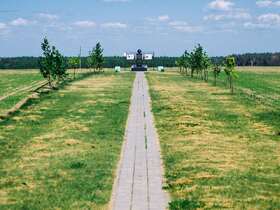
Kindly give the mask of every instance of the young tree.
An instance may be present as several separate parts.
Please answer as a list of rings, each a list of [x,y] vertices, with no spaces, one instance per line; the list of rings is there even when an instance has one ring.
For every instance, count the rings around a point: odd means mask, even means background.
[[[53,77],[57,78],[58,82],[62,81],[63,80],[64,80],[67,75],[66,61],[64,57],[62,56],[58,50],[54,48],[54,72],[55,76]]]
[[[43,77],[48,80],[49,86],[50,87],[52,87],[53,66],[54,54],[52,48],[51,48],[47,39],[48,38],[44,38],[44,39],[41,45],[41,49],[43,50],[43,57],[40,57],[39,63],[40,69],[40,71]]]
[[[214,83],[215,87],[217,83],[217,79],[219,75],[220,74],[222,69],[220,65],[214,65],[213,68],[214,79]]]
[[[236,64],[235,59],[234,57],[230,56],[226,58],[225,63],[225,72],[227,76],[230,88],[232,95],[234,92],[234,87],[233,82],[234,78],[237,78],[238,77],[236,72],[235,69]]]
[[[186,72],[186,75],[188,75],[188,69],[191,67],[190,62],[190,55],[186,50],[183,55],[183,66]]]
[[[182,73],[184,64],[184,59],[183,55],[179,57],[175,62],[176,66],[179,67],[179,72]]]
[[[74,72],[73,70],[73,76],[75,80],[76,77],[76,70],[79,66],[80,62],[80,58],[78,57],[70,57],[68,62],[70,67],[73,68]]]
[[[205,51],[203,54],[202,67],[204,81],[206,81],[207,83],[208,79],[208,70],[212,64],[211,65],[211,61],[207,55]]]
[[[202,78],[203,61],[204,63],[203,59],[204,57],[203,52],[203,48],[199,43],[194,49],[190,56],[191,56],[190,62],[191,70],[191,76],[192,78],[194,73],[196,70],[197,75],[200,74]]]
[[[190,55],[189,61],[191,70],[191,78],[196,70],[198,76],[199,73],[202,80],[203,78],[206,82],[208,77],[208,73],[207,69],[209,68],[210,64],[210,60],[207,55],[203,48],[200,44],[198,44]]]
[[[101,46],[100,42],[98,42],[93,50],[92,54],[93,58],[93,64],[94,68],[100,72],[102,70],[104,61],[103,52],[103,50]]]
[[[54,80],[58,79],[58,81],[59,81],[65,78],[67,74],[66,71],[66,67],[65,60],[64,58],[54,46],[51,47],[46,37],[43,41],[41,47],[43,51],[43,57],[40,57],[39,63],[40,67],[40,71],[43,76],[43,77],[47,79],[50,87],[53,87],[52,82]]]

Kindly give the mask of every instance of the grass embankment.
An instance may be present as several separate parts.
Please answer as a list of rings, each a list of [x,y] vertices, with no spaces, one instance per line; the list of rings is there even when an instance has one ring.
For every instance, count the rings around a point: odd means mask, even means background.
[[[233,95],[229,94],[229,90],[220,85],[216,87],[209,83],[183,76],[175,72],[168,72],[164,73],[149,73],[148,76],[156,124],[159,133],[165,167],[165,174],[167,183],[166,187],[172,195],[172,201],[169,209],[193,209],[197,208],[214,209],[280,209],[280,123],[280,109],[276,97],[279,90],[279,74],[264,76],[253,73],[242,73],[239,80],[236,84],[238,88],[251,89],[271,99],[268,104],[257,101],[243,93]]]
[[[1,76],[0,85],[0,97],[5,95],[18,89],[28,86],[37,81],[43,80],[41,74],[40,76],[39,70],[0,70],[0,78]]]
[[[18,103],[32,94],[32,91],[46,82],[41,75],[38,70],[1,70],[0,75],[2,79],[0,82],[0,115],[5,115],[6,112],[12,108]],[[94,73],[88,70],[90,69],[83,69],[81,71],[76,69],[76,80],[84,78]],[[69,70],[68,79],[73,79],[73,70]]]
[[[254,68],[243,68],[239,67],[237,71],[238,73],[238,77],[235,81],[236,91],[237,94],[242,94],[244,98],[252,95],[256,97],[256,99],[261,101],[268,105],[275,105],[280,106],[280,68],[266,68],[262,71],[258,67],[254,73]],[[226,76],[223,72],[218,79],[217,85],[223,88],[225,87]],[[210,73],[210,81],[214,82],[213,81],[213,74]]]
[[[21,100],[28,96],[30,94],[30,90],[43,80],[38,70],[0,70],[0,78],[1,76],[0,85],[0,114],[4,114]]]
[[[22,110],[12,118],[0,124],[0,209],[106,209],[110,198],[113,181],[113,174],[120,154],[128,111],[133,80],[134,76],[128,73],[116,74],[107,73],[91,76],[86,79],[74,82],[60,90],[43,96]]]

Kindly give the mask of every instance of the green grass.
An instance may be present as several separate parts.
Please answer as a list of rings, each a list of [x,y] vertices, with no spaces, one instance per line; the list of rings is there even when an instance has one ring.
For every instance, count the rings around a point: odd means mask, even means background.
[[[0,114],[4,114],[21,100],[25,98],[29,95],[31,94],[29,90],[22,90],[20,89],[25,88],[36,85],[38,82],[43,81],[43,79],[39,72],[39,70],[0,70],[0,78],[1,76],[0,85],[0,98],[7,95],[15,92],[15,94],[11,95],[8,97],[0,101]]]
[[[280,78],[280,73],[272,72],[258,72],[260,73],[249,72],[245,70],[239,68],[238,73],[238,77],[235,81],[235,84],[236,92],[240,94],[248,94],[250,95],[251,93],[262,98],[265,102],[269,103],[274,103],[274,105],[280,105],[280,86],[279,82]],[[218,79],[218,86],[221,87],[225,87],[226,74],[222,73]],[[213,81],[213,76],[210,72],[210,81]]]
[[[0,97],[5,95],[9,93],[14,91],[15,89],[24,87],[28,86],[32,83],[36,81],[40,81],[43,80],[41,74],[40,76],[39,70],[0,70],[0,78],[1,76],[0,85]]]
[[[32,94],[32,90],[38,87],[38,82],[43,82],[44,80],[42,76],[39,72],[39,70],[1,70],[0,75],[2,79],[0,82],[0,98],[14,92],[17,92],[0,101],[0,115],[5,113],[14,106],[21,100]],[[77,70],[76,75],[76,80],[82,79],[94,73],[88,71],[86,68],[81,71]],[[73,74],[72,70],[69,70],[69,78],[73,78]],[[20,90],[23,88],[27,88],[29,89]]]
[[[106,209],[110,199],[114,175],[122,144],[134,75],[128,73],[116,74],[106,73],[98,75],[94,75],[66,86],[62,89],[42,96],[39,100],[35,100],[12,118],[1,123],[0,136],[0,209]]]
[[[240,80],[236,82],[237,92],[234,96],[220,83],[216,88],[210,82],[208,84],[199,80],[184,77],[175,72],[168,72],[164,73],[149,73],[148,76],[156,124],[159,133],[165,168],[166,184],[165,188],[171,193],[172,199],[169,209],[195,209],[199,208],[210,209],[280,209],[280,155],[279,116],[280,110],[273,96],[279,92],[279,74],[272,75],[268,73],[261,77],[259,73],[248,72],[240,73]],[[249,89],[270,99],[269,103],[262,103],[250,97],[241,90]],[[269,82],[274,79],[275,83]]]

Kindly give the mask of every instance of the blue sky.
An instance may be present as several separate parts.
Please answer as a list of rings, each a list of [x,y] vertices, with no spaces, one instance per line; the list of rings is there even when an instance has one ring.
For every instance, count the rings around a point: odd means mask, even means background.
[[[280,51],[280,0],[275,0],[0,0],[0,56],[37,56],[41,54],[40,43],[44,36],[48,37],[51,43],[55,45],[66,55],[78,55],[79,47],[82,46],[83,55],[87,55],[88,50],[99,40],[102,44],[106,55],[121,55],[126,51],[133,51],[141,48],[145,51],[153,51],[158,55],[178,56],[186,49],[190,51],[196,43],[201,43],[211,56],[250,52],[273,52]]]

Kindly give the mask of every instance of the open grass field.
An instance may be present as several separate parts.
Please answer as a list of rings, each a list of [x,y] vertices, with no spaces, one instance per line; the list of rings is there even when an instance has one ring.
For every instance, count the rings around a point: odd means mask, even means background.
[[[42,76],[40,75],[39,70],[0,70],[0,78],[1,76],[0,85],[0,96],[3,96],[9,93],[14,91],[15,89],[19,89],[27,86],[30,85],[35,82],[42,80]]]
[[[30,95],[30,90],[44,80],[42,78],[38,70],[1,70],[0,73],[0,114],[4,114],[7,110],[11,108],[16,104],[22,99],[26,97],[29,93]]]
[[[67,85],[58,91],[43,95],[26,106],[11,118],[0,123],[0,209],[106,209],[110,199],[114,175],[122,144],[128,111],[134,74],[125,73],[117,74],[106,72],[99,75],[93,75]],[[27,85],[30,78],[25,74]],[[23,77],[16,83],[22,84]],[[30,74],[37,79],[37,74]],[[10,75],[5,75],[8,79]]]
[[[46,82],[42,77],[38,69],[34,69],[32,70],[0,70],[0,78],[1,76],[0,85],[0,115],[5,113],[14,106],[21,100],[25,98],[32,93],[32,89],[33,90]],[[76,70],[76,79],[80,79],[86,76],[91,73],[88,69],[83,69],[81,70]],[[73,70],[69,70],[68,78],[73,78]]]
[[[159,133],[165,169],[166,183],[166,189],[171,193],[172,199],[169,209],[194,209],[198,208],[211,209],[280,209],[280,108],[279,104],[280,88],[280,68],[259,69],[241,68],[238,79],[235,84],[237,89],[234,95],[229,94],[229,90],[223,85],[224,74],[220,77],[217,88],[213,86],[211,76],[209,83],[183,76],[175,71],[168,71],[164,73],[149,72],[148,77],[156,124]]]

